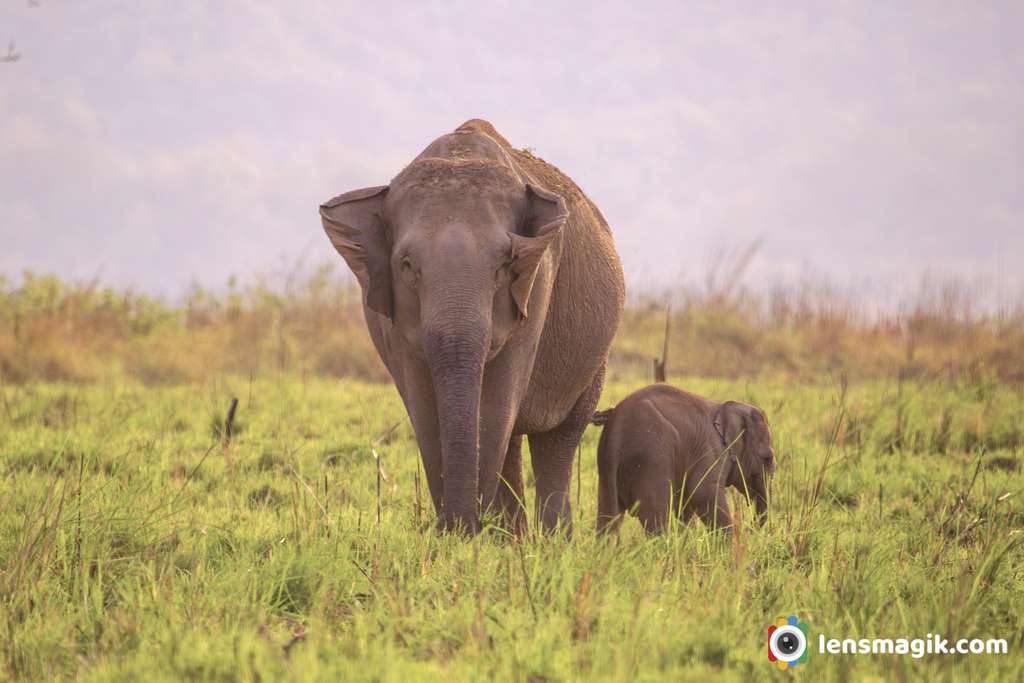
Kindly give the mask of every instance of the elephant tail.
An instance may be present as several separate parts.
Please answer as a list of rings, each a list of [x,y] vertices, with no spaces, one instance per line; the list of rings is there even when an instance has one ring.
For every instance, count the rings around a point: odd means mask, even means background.
[[[599,426],[604,426],[609,420],[615,408],[605,410],[594,412],[590,419],[590,423]],[[604,438],[602,434],[602,440]]]
[[[598,497],[597,531],[600,533],[613,530],[617,527],[622,515],[618,492],[618,446],[614,427],[604,427],[599,440],[597,456],[599,478]],[[597,425],[605,425],[610,419],[613,409],[596,412],[590,422]]]

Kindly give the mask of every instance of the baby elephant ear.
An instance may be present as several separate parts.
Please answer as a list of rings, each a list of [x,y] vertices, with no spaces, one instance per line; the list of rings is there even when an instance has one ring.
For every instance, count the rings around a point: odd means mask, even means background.
[[[713,424],[716,431],[721,438],[724,446],[738,446],[740,436],[744,428],[744,417],[745,405],[734,401],[726,401],[719,406],[713,415]]]
[[[383,202],[388,186],[378,186],[351,191],[331,199],[320,206],[320,214],[323,226],[331,242],[355,275],[363,291],[367,307],[389,318],[393,317],[392,295],[390,269],[390,252],[382,216]]]
[[[568,215],[564,199],[560,196],[538,187],[528,184],[526,188],[527,200],[527,213],[523,228],[523,234],[510,233],[512,244],[512,268],[513,278],[510,289],[521,318],[528,318],[528,306],[533,286],[541,261],[549,246],[560,234]]]

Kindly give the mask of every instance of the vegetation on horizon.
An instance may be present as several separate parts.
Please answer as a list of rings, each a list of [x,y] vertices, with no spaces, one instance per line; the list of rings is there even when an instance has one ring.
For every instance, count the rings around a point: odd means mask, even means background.
[[[72,284],[58,278],[27,273],[17,282],[0,277],[0,373],[7,382],[46,381],[90,382],[125,376],[156,385],[204,380],[222,373],[287,372],[388,382],[388,376],[366,333],[358,289],[351,278],[328,265],[279,277],[257,277],[244,286],[231,279],[222,293],[193,286],[179,304],[93,283]],[[969,288],[954,281],[929,287],[899,313],[868,313],[868,306],[827,288],[770,288],[763,291],[737,286],[743,272],[730,272],[721,286],[711,276],[703,289],[680,289],[660,296],[635,294],[628,306],[610,356],[611,377],[651,376],[652,360],[663,355],[667,307],[671,311],[668,365],[671,376],[760,377],[783,375],[803,379],[908,377],[945,378],[993,376],[1005,382],[1024,383],[1024,305],[990,314],[973,310]]]

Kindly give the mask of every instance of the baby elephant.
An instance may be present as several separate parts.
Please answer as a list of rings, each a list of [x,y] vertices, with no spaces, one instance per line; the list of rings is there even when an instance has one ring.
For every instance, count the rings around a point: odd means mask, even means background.
[[[755,502],[758,519],[762,524],[767,514],[767,480],[774,472],[775,458],[766,417],[758,407],[731,401],[719,403],[664,384],[655,384],[636,391],[612,409],[595,413],[591,421],[597,425],[605,425],[598,446],[599,487],[598,532],[617,525],[623,514],[637,504],[636,513],[648,534],[661,533],[667,524],[671,506],[682,520],[687,521],[695,511],[709,528],[728,528],[732,523],[725,493],[726,485],[734,486]]]

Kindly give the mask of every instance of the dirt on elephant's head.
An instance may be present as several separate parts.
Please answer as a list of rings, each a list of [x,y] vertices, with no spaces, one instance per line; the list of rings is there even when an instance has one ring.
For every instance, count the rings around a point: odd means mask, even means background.
[[[518,149],[512,146],[494,127],[491,123],[483,119],[475,118],[467,121],[457,128],[456,132],[472,131],[484,134],[491,138],[503,148],[517,164],[531,176],[538,184],[551,191],[561,195],[568,203],[586,197],[580,189],[570,178],[556,167],[526,149]]]
[[[447,187],[453,187],[473,191],[486,191],[515,185],[520,182],[511,169],[490,159],[425,157],[418,159],[411,163],[392,180],[392,187],[400,187],[406,192],[418,189],[438,190]]]

